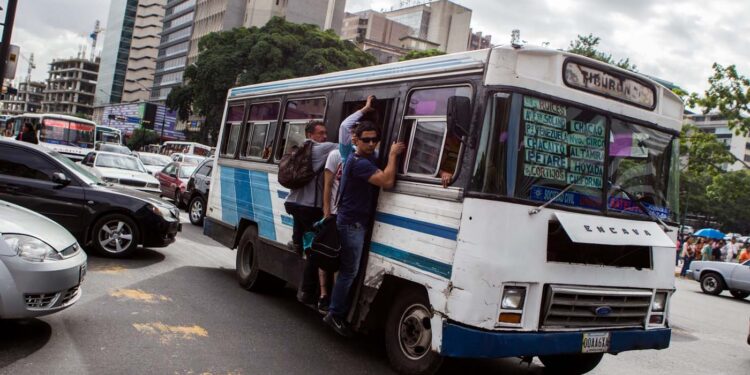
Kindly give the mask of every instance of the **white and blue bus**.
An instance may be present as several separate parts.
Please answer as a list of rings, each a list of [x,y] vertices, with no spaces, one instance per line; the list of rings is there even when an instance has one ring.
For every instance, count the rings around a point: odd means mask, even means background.
[[[73,116],[51,113],[26,113],[12,118],[16,135],[20,133],[25,123],[30,123],[37,133],[39,142],[49,148],[62,154],[75,161],[79,161],[83,159],[86,154],[94,149],[95,132],[96,124],[88,120]]]
[[[388,148],[396,139],[406,142],[395,186],[379,192],[348,320],[356,331],[384,330],[388,358],[399,373],[433,373],[444,357],[484,358],[537,357],[548,368],[583,373],[595,367],[606,353],[668,348],[671,334],[669,322],[670,297],[674,291],[674,244],[678,198],[678,140],[684,105],[673,92],[645,76],[573,54],[539,47],[504,46],[495,48],[234,88],[228,93],[203,232],[237,252],[237,274],[242,286],[255,290],[299,285],[304,259],[286,247],[291,238],[293,220],[282,206],[289,192],[277,183],[278,161],[284,153],[304,140],[304,124],[311,119],[324,120],[333,139],[342,119],[362,106],[368,95],[377,96],[375,121],[384,130],[379,155],[388,155]],[[448,187],[443,188],[440,177],[445,170],[453,176]]]
[[[102,143],[108,143],[120,145],[123,145],[123,139],[121,130],[116,128],[100,125],[96,125],[95,144]]]

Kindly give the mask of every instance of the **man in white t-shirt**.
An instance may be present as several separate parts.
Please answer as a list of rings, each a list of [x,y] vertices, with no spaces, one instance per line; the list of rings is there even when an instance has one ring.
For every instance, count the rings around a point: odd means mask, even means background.
[[[721,251],[722,253],[722,260],[727,262],[731,262],[738,253],[739,253],[741,246],[737,241],[736,237],[732,237],[730,243],[727,243]]]

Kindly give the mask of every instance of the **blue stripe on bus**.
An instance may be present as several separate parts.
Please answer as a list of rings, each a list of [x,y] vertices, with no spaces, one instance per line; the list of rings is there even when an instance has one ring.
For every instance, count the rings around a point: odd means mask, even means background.
[[[254,216],[259,225],[259,235],[270,240],[276,240],[276,234],[273,217],[273,212],[268,174],[264,172],[250,171],[250,183],[253,200]]]
[[[282,89],[290,89],[295,87],[306,87],[323,84],[332,84],[353,79],[367,78],[372,79],[378,76],[384,76],[396,74],[413,73],[422,71],[426,72],[432,70],[443,69],[452,67],[469,66],[479,62],[470,58],[457,59],[452,58],[450,59],[433,61],[429,62],[421,62],[417,64],[384,67],[380,69],[353,72],[338,74],[332,77],[307,78],[303,80],[296,80],[292,82],[284,82],[272,83],[256,86],[235,88],[230,91],[230,96],[253,93],[267,90]]]
[[[293,219],[291,216],[285,215],[281,215],[281,220],[282,224],[292,227],[293,227]]]
[[[245,218],[257,223],[260,236],[268,239],[276,240],[276,233],[273,218],[270,187],[268,181],[267,173],[223,166],[220,168],[222,221],[237,227],[241,218]]]
[[[381,222],[403,228],[423,233],[434,236],[456,241],[458,233],[457,229],[417,220],[405,217],[381,212],[377,212],[374,220]]]
[[[452,265],[445,263],[419,255],[415,254],[376,242],[372,242],[370,248],[371,252],[397,261],[419,269],[428,272],[432,273],[450,280],[452,272]]]
[[[221,202],[222,212],[222,221],[236,227],[239,222],[239,217],[236,208],[236,203],[234,179],[234,169],[221,166],[220,169]]]
[[[282,199],[286,199],[289,194],[289,192],[281,190],[277,190],[277,194],[278,198]]]

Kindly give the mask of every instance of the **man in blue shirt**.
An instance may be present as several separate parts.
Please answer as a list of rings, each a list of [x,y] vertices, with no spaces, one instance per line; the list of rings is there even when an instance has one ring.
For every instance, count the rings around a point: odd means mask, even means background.
[[[395,184],[398,156],[406,149],[403,143],[394,143],[389,153],[387,166],[382,170],[378,169],[374,156],[381,137],[380,129],[371,121],[363,121],[355,127],[352,139],[357,151],[348,158],[344,166],[340,186],[341,191],[338,206],[337,226],[341,243],[340,268],[333,290],[329,312],[323,320],[333,327],[337,333],[346,336],[351,334],[344,320],[349,308],[348,296],[353,282],[357,275],[368,225],[373,213],[374,198],[378,188],[390,188]]]

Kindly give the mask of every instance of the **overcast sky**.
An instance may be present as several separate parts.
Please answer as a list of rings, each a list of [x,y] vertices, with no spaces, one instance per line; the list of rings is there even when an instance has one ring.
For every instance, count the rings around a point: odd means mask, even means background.
[[[645,0],[611,1],[601,0],[456,0],[454,1],[473,10],[472,28],[492,35],[494,44],[506,44],[510,39],[511,29],[520,29],[522,40],[538,45],[548,41],[550,47],[565,49],[578,34],[594,34],[602,39],[600,49],[611,54],[617,59],[627,57],[637,66],[640,72],[672,81],[690,91],[705,90],[713,61],[726,65],[736,64],[743,75],[750,76],[750,2],[743,0],[663,0],[659,1]],[[35,80],[46,79],[49,62],[54,58],[70,57],[76,54],[79,46],[84,45],[90,50],[88,35],[93,30],[95,21],[99,19],[105,27],[109,4],[107,0],[19,0],[12,43],[19,45],[23,55],[35,54],[37,68],[32,75]],[[400,0],[347,0],[347,11],[370,9],[380,10],[399,6]],[[22,60],[17,73],[17,78],[26,77],[26,62]],[[103,34],[98,41],[100,49],[104,38]]]

